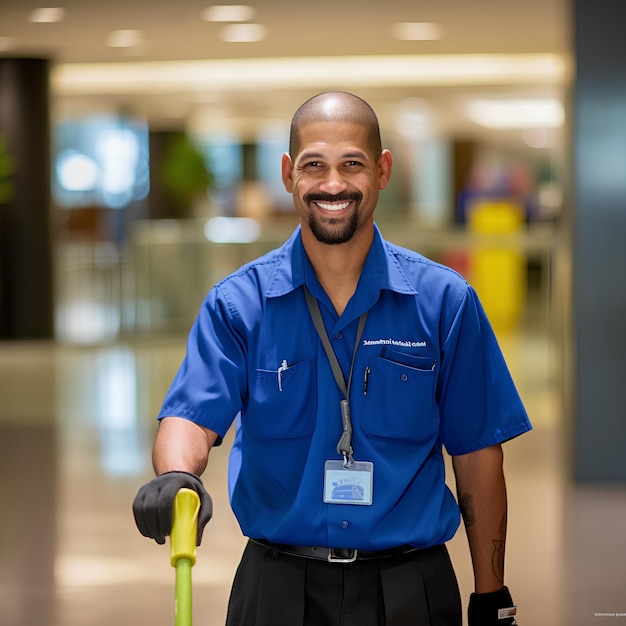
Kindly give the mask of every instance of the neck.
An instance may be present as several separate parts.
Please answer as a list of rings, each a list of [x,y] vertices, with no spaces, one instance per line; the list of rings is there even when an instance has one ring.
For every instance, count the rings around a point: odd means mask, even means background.
[[[343,244],[330,245],[321,243],[307,230],[303,229],[302,234],[304,247],[318,279],[334,306],[338,314],[341,315],[355,291],[366,259],[373,240],[373,230],[366,236],[356,236],[351,240]]]

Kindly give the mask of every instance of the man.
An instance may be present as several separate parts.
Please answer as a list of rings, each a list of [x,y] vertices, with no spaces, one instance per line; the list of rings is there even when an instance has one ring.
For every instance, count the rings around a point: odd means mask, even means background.
[[[292,120],[289,153],[282,158],[282,178],[300,216],[300,225],[283,247],[247,265],[219,283],[207,296],[189,336],[186,356],[165,400],[152,456],[157,477],[140,489],[133,506],[139,531],[161,543],[170,530],[171,502],[178,488],[191,487],[202,496],[198,538],[211,515],[211,501],[200,480],[212,447],[219,444],[238,414],[237,433],[231,457],[230,502],[248,542],[232,587],[226,624],[242,626],[460,626],[462,610],[457,582],[445,545],[459,527],[461,510],[468,534],[476,585],[469,604],[469,626],[513,625],[515,609],[503,577],[507,506],[501,443],[532,428],[473,288],[453,271],[383,240],[373,219],[378,197],[391,176],[392,155],[381,147],[379,125],[371,106],[350,93],[332,92],[317,95],[301,106]],[[442,445],[452,456],[460,507],[446,486]]]

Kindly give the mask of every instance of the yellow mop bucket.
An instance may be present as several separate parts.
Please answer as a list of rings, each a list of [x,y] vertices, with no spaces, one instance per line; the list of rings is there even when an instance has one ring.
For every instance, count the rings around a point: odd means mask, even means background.
[[[470,280],[477,292],[492,324],[496,330],[508,330],[518,322],[522,314],[526,297],[526,255],[521,247],[519,238],[524,231],[524,216],[523,209],[517,201],[509,199],[479,199],[473,203],[468,212],[468,230],[474,237],[477,244],[472,251],[470,259]]]

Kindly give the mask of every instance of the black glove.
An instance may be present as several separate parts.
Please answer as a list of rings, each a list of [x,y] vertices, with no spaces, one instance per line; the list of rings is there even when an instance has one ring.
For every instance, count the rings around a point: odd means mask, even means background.
[[[212,501],[200,478],[194,474],[181,471],[171,471],[163,474],[155,478],[140,488],[133,502],[133,511],[137,527],[143,536],[152,538],[159,544],[165,544],[165,536],[171,534],[173,504],[177,492],[183,488],[188,488],[198,493],[200,500],[198,519],[196,544],[200,545],[204,528],[212,516]]]
[[[470,597],[468,613],[468,626],[516,626],[517,623],[515,619],[516,609],[509,591],[506,586],[498,591],[489,593],[472,593]]]

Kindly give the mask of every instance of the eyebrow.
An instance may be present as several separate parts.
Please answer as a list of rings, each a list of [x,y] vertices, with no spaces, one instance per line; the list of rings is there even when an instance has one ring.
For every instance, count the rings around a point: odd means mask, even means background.
[[[318,158],[319,159],[324,159],[325,155],[320,152],[314,152],[304,151],[299,155],[297,159],[298,161]],[[355,159],[364,160],[368,159],[367,153],[359,151],[349,152],[341,155],[341,159]]]
[[[299,154],[297,159],[298,161],[303,160],[307,160],[313,158],[323,158],[323,154],[316,152],[308,152],[306,151]]]

